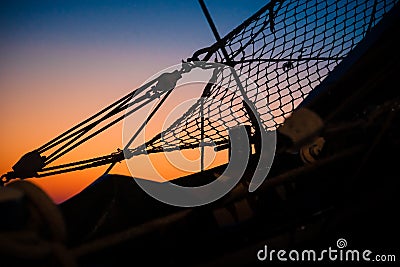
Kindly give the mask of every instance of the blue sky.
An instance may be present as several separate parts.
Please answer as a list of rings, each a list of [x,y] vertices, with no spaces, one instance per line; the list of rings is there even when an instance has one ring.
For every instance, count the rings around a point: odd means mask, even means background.
[[[2,103],[0,107],[0,174],[7,173],[22,155],[38,147],[136,88],[154,74],[191,56],[195,50],[214,44],[214,38],[197,1],[91,1],[85,0],[55,1],[6,1],[2,0],[0,4],[0,96]],[[264,5],[265,1],[210,1],[205,1],[222,36],[238,25],[245,19]],[[83,189],[104,171],[100,167],[83,172],[77,172],[58,177],[52,177],[32,180],[49,194],[56,202],[60,202]],[[121,146],[121,130],[116,128],[109,131],[88,145],[90,149],[81,149],[65,161],[72,161],[111,153]]]
[[[2,41],[0,53],[6,53],[16,46],[39,45],[43,46],[60,45],[72,47],[95,47],[100,46],[123,49],[130,47],[138,49],[174,50],[181,49],[184,56],[196,49],[210,45],[214,40],[197,1],[103,1],[42,1],[2,1],[0,5],[0,33]],[[207,4],[221,35],[224,35],[261,7],[267,1],[206,1]]]

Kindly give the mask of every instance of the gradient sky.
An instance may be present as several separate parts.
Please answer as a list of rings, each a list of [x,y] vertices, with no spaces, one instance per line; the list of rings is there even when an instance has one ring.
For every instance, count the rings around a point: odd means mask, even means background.
[[[36,148],[129,92],[155,73],[192,55],[195,50],[208,46],[215,41],[197,1],[96,1],[1,1],[0,6],[0,112],[0,174],[7,173],[23,154]],[[67,199],[81,190],[104,172],[104,168],[97,168],[93,170],[30,180],[42,188],[57,202]],[[265,4],[265,1],[235,1],[205,1],[222,37],[224,35]],[[118,126],[106,133],[98,140],[92,140],[84,151],[67,156],[64,161],[81,159],[111,153],[121,146],[122,127]],[[128,174],[123,163],[118,165],[114,172]],[[166,167],[164,171],[173,172],[173,167]]]

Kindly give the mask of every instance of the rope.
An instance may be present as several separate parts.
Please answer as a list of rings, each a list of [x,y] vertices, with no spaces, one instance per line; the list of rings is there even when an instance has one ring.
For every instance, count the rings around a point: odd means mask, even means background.
[[[211,140],[221,148],[230,143],[227,128],[245,124],[251,125],[251,135],[255,135],[257,130],[243,102],[252,103],[252,109],[266,131],[272,131],[278,128],[291,113],[313,89],[321,83],[329,74],[355,47],[365,36],[399,0],[341,0],[337,1],[323,0],[316,1],[288,0],[275,0],[267,4],[224,37],[220,37],[210,15],[206,14],[217,41],[212,45],[194,52],[187,62],[182,62],[182,68],[177,72],[181,74],[190,72],[194,68],[213,68],[205,63],[200,64],[195,60],[212,61],[229,65],[235,69],[215,69],[209,83],[204,89],[202,97],[178,119],[164,131],[140,146],[126,149],[132,155],[155,153],[207,146],[204,140]],[[123,159],[121,152],[118,157],[109,155],[68,164],[44,168],[49,164],[121,121],[126,116],[115,117],[123,111],[127,117],[167,93],[157,86],[165,78],[165,73],[123,97],[107,107],[40,147],[34,151],[41,154],[53,149],[55,150],[44,159],[43,165],[27,174],[40,177],[109,164],[114,164]],[[9,172],[1,177],[0,184],[18,177],[18,173]],[[101,127],[107,120],[112,120]]]
[[[7,186],[14,188],[23,193],[25,202],[27,219],[26,228],[18,231],[0,232],[0,249],[1,261],[3,265],[9,263],[12,267],[21,260],[32,263],[47,262],[53,262],[54,266],[73,267],[77,266],[73,255],[64,245],[67,238],[66,228],[63,217],[59,209],[52,201],[47,194],[43,192],[40,188],[29,182],[25,181],[14,181]]]
[[[200,147],[204,138],[220,144],[228,144],[229,134],[223,129],[243,124],[252,125],[251,134],[255,134],[256,130],[247,111],[243,106],[243,100],[247,97],[254,106],[265,130],[272,131],[279,127],[308,94],[326,78],[329,74],[355,47],[366,35],[399,0],[369,0],[311,1],[288,0],[284,1],[271,1],[247,20],[223,38],[219,38],[215,31],[217,42],[207,48],[197,50],[189,60],[208,60],[214,58],[215,62],[221,63],[234,67],[240,82],[236,81],[235,74],[227,70],[222,70],[214,75],[215,82],[203,91],[203,99],[198,101],[168,128],[145,144],[131,149],[132,154],[154,153],[192,147]],[[203,114],[207,118],[214,118],[203,125],[196,114]],[[241,84],[245,90],[244,94],[239,93]],[[230,110],[223,109],[228,106]]]

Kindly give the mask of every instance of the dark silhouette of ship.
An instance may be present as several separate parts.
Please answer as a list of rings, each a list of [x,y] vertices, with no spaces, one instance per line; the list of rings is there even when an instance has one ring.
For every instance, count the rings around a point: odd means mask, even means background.
[[[370,249],[377,253],[398,255],[399,220],[397,214],[399,181],[397,172],[398,152],[400,148],[399,131],[400,88],[399,81],[400,65],[399,40],[395,37],[400,35],[400,7],[397,1],[390,10],[302,102],[284,124],[278,125],[276,155],[267,179],[255,192],[249,193],[248,187],[259,156],[255,150],[240,183],[224,197],[210,204],[193,208],[177,207],[162,203],[146,194],[131,177],[106,173],[73,198],[55,206],[42,191],[24,181],[11,182],[4,188],[9,191],[0,203],[3,216],[0,232],[1,262],[17,266],[129,266],[140,263],[166,265],[207,266],[265,264],[257,259],[257,252],[266,245],[272,249],[313,249],[335,247],[339,238],[347,239],[349,249]],[[218,178],[227,166],[223,165],[174,180],[175,184],[192,187],[206,184]],[[300,143],[287,128],[291,125],[300,132],[305,121],[310,123],[306,130],[315,127],[307,136],[312,142]],[[249,132],[252,143],[257,147],[257,134]],[[285,71],[293,64],[286,62]]]

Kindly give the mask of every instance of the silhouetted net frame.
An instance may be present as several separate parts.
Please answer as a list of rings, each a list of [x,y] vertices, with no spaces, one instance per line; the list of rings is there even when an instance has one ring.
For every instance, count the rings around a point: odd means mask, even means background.
[[[26,154],[13,167],[13,171],[1,176],[0,186],[14,178],[42,177],[111,164],[106,173],[118,162],[133,156],[148,153],[164,152],[215,145],[226,148],[229,143],[227,128],[245,124],[249,125],[254,136],[257,126],[253,117],[259,118],[265,130],[270,131],[277,128],[315,87],[319,85],[329,74],[354,48],[394,5],[398,4],[399,0],[315,0],[311,1],[289,0],[276,0],[270,2],[232,31],[209,47],[196,51],[181,68],[173,73],[164,73],[150,81],[33,151]],[[194,61],[214,62],[230,65],[235,71],[225,68],[214,72],[213,83],[206,86],[200,99],[181,117],[165,130],[144,144],[132,149],[130,144],[139,132],[135,133],[123,150],[107,155],[54,166],[49,165],[74,149],[151,103],[158,102],[157,106],[139,128],[143,128],[170,93],[181,76],[187,74],[194,67],[198,67]],[[249,108],[244,105],[246,99],[256,111],[256,117],[248,113]],[[236,74],[241,83],[236,82]],[[45,153],[51,153],[46,156],[41,156]]]
[[[164,131],[144,144],[131,150],[132,154],[164,152],[210,145],[228,144],[228,131],[220,129],[246,124],[252,127],[252,135],[255,131],[255,126],[244,104],[245,97],[253,103],[263,127],[268,131],[276,129],[306,97],[349,53],[399,0],[350,0],[332,1],[326,0],[316,1],[285,0],[281,1],[271,1],[220,41],[209,47],[197,51],[189,61],[200,60],[227,64],[235,69],[247,96],[242,95],[232,72],[225,69],[217,73],[212,86],[206,86],[201,98],[181,117]],[[200,114],[213,120],[205,119],[202,123]],[[223,50],[227,52],[227,59]]]

